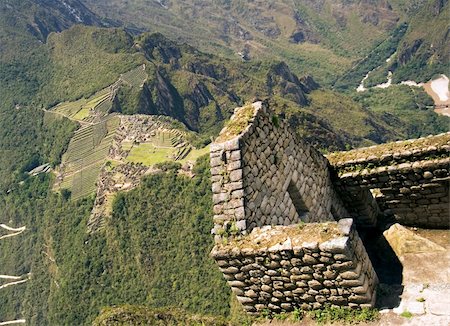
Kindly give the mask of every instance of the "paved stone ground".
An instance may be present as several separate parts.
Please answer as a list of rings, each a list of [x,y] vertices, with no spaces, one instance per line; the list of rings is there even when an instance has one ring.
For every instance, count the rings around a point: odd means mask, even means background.
[[[388,312],[385,310],[380,311],[388,317],[393,314],[400,315],[406,311],[411,313],[414,317],[404,320],[398,320],[394,318],[390,321],[383,316],[384,325],[450,325],[450,230],[414,230],[417,234],[430,240],[445,248],[445,251],[441,251],[421,253],[409,253],[398,256],[403,267],[402,277],[403,290],[400,296],[400,301],[399,305]]]

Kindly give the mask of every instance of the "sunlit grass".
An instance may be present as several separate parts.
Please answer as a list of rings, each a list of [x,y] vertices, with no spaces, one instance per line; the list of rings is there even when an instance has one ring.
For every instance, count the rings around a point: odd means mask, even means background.
[[[142,143],[133,147],[130,152],[126,159],[128,162],[137,163],[141,163],[148,166],[167,161],[172,159],[174,153],[176,149],[172,147],[163,148],[157,147],[152,143]]]

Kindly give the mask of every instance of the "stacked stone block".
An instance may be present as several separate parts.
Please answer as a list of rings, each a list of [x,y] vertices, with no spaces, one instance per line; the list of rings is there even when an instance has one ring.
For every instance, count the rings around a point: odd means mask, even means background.
[[[425,137],[353,150],[349,152],[337,152],[328,156],[335,177],[333,181],[335,186],[340,190],[341,196],[351,216],[355,218],[359,224],[365,225],[374,220],[370,215],[376,208],[368,190],[375,190],[378,206],[385,215],[393,215],[401,223],[406,225],[439,228],[448,228],[450,224],[449,186],[450,174],[450,133],[444,133],[439,135]]]
[[[299,139],[289,129],[287,125],[271,112],[266,104],[258,102],[253,104],[253,114],[244,130],[230,139],[212,144],[210,152],[215,226],[213,233],[220,234],[231,228],[238,229],[240,234],[250,232],[253,228],[268,225],[288,225],[300,222],[311,222],[335,220],[349,215],[334,190],[328,168],[328,161],[310,145]],[[241,107],[230,120],[235,121]],[[225,128],[220,134],[225,134],[230,131]]]
[[[359,212],[354,215],[364,216],[363,210],[370,206],[367,201],[365,206],[357,201],[348,200],[348,194],[361,193],[366,192],[370,189],[376,189],[379,194],[376,198],[381,211],[388,215],[394,214],[396,219],[401,223],[405,225],[429,227],[446,228],[450,227],[449,194],[449,184],[450,176],[449,172],[450,160],[449,156],[436,159],[403,163],[396,165],[382,166],[371,169],[365,169],[341,174],[334,184],[345,194],[342,198],[346,202],[350,212]]]
[[[322,308],[326,306],[372,307],[376,298],[376,288],[378,280],[362,243],[353,226],[351,219],[343,219],[338,222],[327,223],[326,230],[336,227],[340,233],[325,241],[315,241],[303,242],[301,232],[293,238],[286,237],[281,244],[277,243],[268,248],[258,245],[260,239],[273,237],[272,231],[281,232],[290,228],[300,228],[296,225],[287,227],[277,226],[273,227],[267,226],[255,231],[252,239],[237,239],[226,245],[218,244],[213,249],[212,254],[237,298],[247,312],[257,314],[266,309],[274,312],[291,311],[297,307],[305,310]],[[323,224],[311,223],[319,229],[323,228]]]

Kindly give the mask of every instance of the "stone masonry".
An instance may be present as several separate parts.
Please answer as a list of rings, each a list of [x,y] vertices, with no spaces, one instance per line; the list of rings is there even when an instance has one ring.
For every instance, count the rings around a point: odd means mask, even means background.
[[[264,103],[258,102],[252,105],[236,110],[228,128],[225,128],[217,140],[225,139],[211,145],[211,168],[214,209],[215,235],[226,232],[232,227],[240,233],[245,234],[254,228],[266,225],[288,225],[301,222],[333,221],[349,215],[333,188],[327,165],[329,161],[311,146],[295,136],[284,122],[279,120]],[[233,123],[246,125],[239,135],[226,135]],[[246,117],[241,117],[245,110],[249,111]]]
[[[372,225],[376,219],[375,211],[381,212],[388,216],[392,216],[400,223],[405,225],[438,228],[448,228],[450,223],[449,199],[450,161],[450,132],[439,135],[358,149],[347,152],[334,153],[328,156],[335,176],[334,183],[339,190],[351,217],[355,218],[359,225]],[[374,197],[369,194],[371,190]]]
[[[390,215],[402,223],[416,226],[449,227],[449,193],[450,133],[429,137],[387,144],[345,152],[334,153],[325,157],[298,137],[270,110],[265,102],[258,102],[237,109],[212,146],[210,154],[214,211],[214,235],[216,244],[211,253],[239,301],[249,313],[257,314],[266,309],[276,312],[292,310],[296,308],[313,309],[329,305],[356,307],[368,307],[374,305],[378,280],[355,226],[374,227],[381,215]]]
[[[326,304],[343,306],[361,307],[374,305],[377,278],[367,254],[357,233],[352,227],[352,219],[343,220],[342,225],[335,222],[350,215],[333,187],[327,159],[311,146],[295,136],[284,122],[279,120],[264,102],[258,102],[236,110],[229,123],[222,131],[215,143],[211,145],[211,167],[215,225],[212,231],[215,236],[216,244],[212,253],[237,297],[249,313],[258,313],[264,309],[289,311],[299,307],[306,309],[318,308]]]
[[[232,240],[225,245],[215,245],[212,253],[232,290],[247,312],[256,314],[266,309],[274,312],[291,311],[295,308],[300,308],[305,310],[322,308],[326,305],[357,307],[372,307],[376,298],[375,291],[378,281],[364,247],[353,225],[352,219],[342,219],[338,222],[312,223],[303,225],[279,226],[267,226],[255,230],[247,237]]]

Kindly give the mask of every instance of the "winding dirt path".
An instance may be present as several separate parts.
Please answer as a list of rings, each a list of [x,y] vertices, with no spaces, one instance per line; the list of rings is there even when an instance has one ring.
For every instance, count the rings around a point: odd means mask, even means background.
[[[23,283],[30,279],[31,273],[21,276],[17,276],[0,274],[0,280],[11,280],[13,281],[0,285],[0,290],[7,287]],[[0,228],[12,233],[7,234],[2,236],[0,236],[0,240],[3,239],[16,236],[20,234],[26,230],[26,225],[18,228],[10,227],[5,224],[0,224]],[[17,320],[4,321],[0,321],[0,326],[9,325],[19,324],[23,324],[27,323],[25,319],[15,319]]]
[[[14,281],[0,285],[0,289],[2,289],[12,285],[19,284],[23,283],[29,280],[30,276],[30,274],[26,274],[25,276],[16,276],[4,275],[0,275],[0,279],[10,279],[14,280]],[[27,278],[24,278],[25,277]]]
[[[11,321],[0,322],[0,326],[7,325],[18,324],[22,324],[26,323],[26,320],[24,319],[20,319]]]
[[[24,231],[25,231],[26,227],[26,226],[21,227],[17,228],[10,227],[4,224],[0,224],[0,228],[2,228],[8,231],[12,231],[13,233],[8,234],[1,236],[0,235],[0,240],[5,238],[12,237],[18,235]]]

